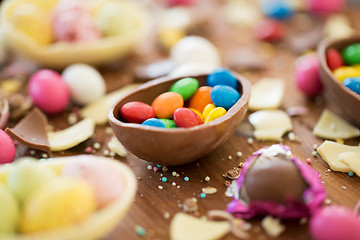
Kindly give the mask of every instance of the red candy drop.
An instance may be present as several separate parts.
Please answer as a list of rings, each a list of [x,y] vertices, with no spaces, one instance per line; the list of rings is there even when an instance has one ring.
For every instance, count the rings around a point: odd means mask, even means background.
[[[129,122],[134,123],[138,123],[140,124],[146,120],[150,118],[154,118],[155,116],[155,112],[151,106],[145,103],[139,102],[133,101],[135,102],[129,102],[123,105],[120,110],[120,113],[123,118]]]
[[[340,53],[335,49],[330,49],[327,51],[326,60],[327,58],[327,63],[330,69],[333,70],[342,66],[344,66],[344,62],[342,57]]]
[[[257,24],[254,29],[254,36],[258,39],[264,41],[278,41],[282,39],[284,35],[285,30],[283,25],[281,22],[271,19],[264,19]]]
[[[193,111],[187,108],[182,108],[184,107],[176,109],[173,116],[176,125],[179,127],[187,128],[196,126],[202,124],[202,121],[200,117]]]

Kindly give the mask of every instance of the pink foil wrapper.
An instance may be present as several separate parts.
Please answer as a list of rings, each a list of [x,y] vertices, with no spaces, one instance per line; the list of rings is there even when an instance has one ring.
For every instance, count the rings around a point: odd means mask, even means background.
[[[282,204],[270,201],[251,201],[248,205],[240,199],[233,198],[235,199],[227,206],[227,211],[231,213],[236,217],[248,219],[258,215],[270,215],[281,218],[291,218],[293,219],[307,217],[311,216],[322,204],[327,195],[325,189],[322,184],[318,173],[305,163],[292,154],[289,159],[294,162],[298,168],[302,176],[309,186],[303,193],[302,198],[303,202],[298,202],[286,201]],[[237,191],[239,192],[243,185],[245,176],[252,162],[257,156],[261,155],[261,148],[246,160],[241,174],[237,182]],[[291,151],[288,146],[280,145],[285,151]]]

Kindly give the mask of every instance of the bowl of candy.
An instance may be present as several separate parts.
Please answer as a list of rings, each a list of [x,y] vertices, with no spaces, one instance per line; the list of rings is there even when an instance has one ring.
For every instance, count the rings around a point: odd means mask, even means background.
[[[149,31],[149,19],[146,11],[140,4],[130,1],[107,0],[103,1],[59,0],[6,0],[1,7],[1,25],[6,43],[14,50],[34,61],[45,66],[56,68],[63,68],[71,64],[80,62],[95,65],[102,64],[112,60],[121,58],[131,53]]]
[[[342,116],[357,126],[360,126],[360,47],[360,36],[351,38],[329,41],[325,40],[318,46],[318,53],[320,60],[320,73],[323,83],[325,92],[324,94],[327,101],[334,111],[340,112]]]
[[[114,229],[127,212],[132,202],[136,192],[136,178],[130,169],[122,163],[109,158],[86,155],[56,158],[51,160],[39,161],[33,158],[23,158],[10,165],[1,165],[0,170],[0,238],[4,240],[26,240],[65,239],[69,240],[86,239],[98,239],[105,236]]]
[[[164,165],[179,165],[188,163],[200,158],[222,144],[231,136],[242,121],[246,113],[251,90],[251,85],[247,79],[231,72],[226,69],[219,68],[208,74],[200,74],[195,76],[179,77],[168,76],[150,81],[140,86],[119,99],[110,110],[109,115],[110,123],[117,138],[128,150],[141,159]]]

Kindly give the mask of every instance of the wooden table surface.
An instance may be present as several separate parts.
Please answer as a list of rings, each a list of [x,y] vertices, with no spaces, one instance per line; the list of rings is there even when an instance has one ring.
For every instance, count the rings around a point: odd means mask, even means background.
[[[105,239],[169,239],[169,228],[171,220],[176,213],[182,211],[181,205],[186,199],[194,197],[198,200],[199,209],[194,215],[199,217],[205,215],[207,211],[217,209],[224,210],[232,199],[225,196],[226,186],[224,185],[225,179],[222,174],[243,162],[255,151],[262,147],[277,143],[269,141],[260,142],[256,140],[250,145],[247,138],[252,137],[252,129],[247,120],[247,115],[244,121],[230,138],[221,146],[206,156],[190,164],[182,166],[169,167],[167,172],[148,170],[148,165],[157,165],[139,159],[130,153],[125,158],[115,157],[120,161],[129,165],[134,172],[138,179],[138,190],[134,201],[127,215]],[[360,179],[357,175],[350,177],[345,173],[327,171],[330,167],[318,156],[312,158],[313,144],[320,145],[324,140],[312,135],[312,130],[326,104],[321,97],[314,99],[308,99],[297,90],[294,81],[295,59],[299,56],[292,51],[286,43],[281,43],[273,47],[273,51],[262,44],[252,40],[251,30],[244,28],[231,26],[222,20],[218,12],[214,12],[213,18],[206,29],[201,29],[201,34],[210,39],[219,49],[223,57],[234,49],[251,47],[259,49],[263,53],[267,52],[266,61],[266,69],[261,71],[237,71],[254,83],[263,77],[278,77],[286,80],[285,96],[281,106],[283,110],[295,106],[305,106],[309,111],[307,116],[292,117],[293,131],[299,141],[290,141],[285,134],[283,144],[290,146],[294,154],[304,161],[308,158],[312,159],[311,166],[320,173],[331,204],[339,204],[353,209],[360,198]],[[140,82],[144,80],[136,77],[135,70],[139,64],[147,64],[166,57],[167,53],[161,50],[151,38],[144,46],[138,50],[136,54],[123,61],[118,61],[100,68],[101,72],[106,80],[107,90],[109,92],[132,82]],[[106,134],[105,130],[109,125],[96,127],[93,138],[67,151],[59,153],[53,153],[53,157],[67,155],[84,154],[84,149],[97,141],[103,147],[94,154],[102,156],[108,142],[112,135]],[[301,224],[297,221],[282,221],[286,226],[286,231],[277,239],[310,239],[307,224]],[[68,112],[54,117],[49,117],[49,123],[57,129],[62,129],[69,125],[67,120]],[[250,221],[254,225],[250,233],[253,239],[271,239],[258,225],[260,218]],[[346,11],[355,29],[360,29],[360,20],[359,9]],[[215,195],[207,195],[205,199],[200,198],[201,189],[207,186],[215,187],[218,191]],[[29,154],[29,148],[19,145],[17,149],[17,157]],[[142,226],[146,231],[146,236],[140,237],[135,230],[136,226]],[[345,141],[346,144],[359,145],[360,138]],[[229,234],[223,239],[236,239],[233,235]],[[163,175],[169,180],[165,183],[160,180]],[[181,176],[177,177],[172,176],[174,170]],[[237,151],[242,152],[242,157],[237,157]],[[186,182],[182,179],[189,176],[190,181]],[[209,183],[204,180],[207,175],[210,179]],[[172,186],[172,182],[176,182],[176,186]],[[225,60],[224,66],[228,67]]]

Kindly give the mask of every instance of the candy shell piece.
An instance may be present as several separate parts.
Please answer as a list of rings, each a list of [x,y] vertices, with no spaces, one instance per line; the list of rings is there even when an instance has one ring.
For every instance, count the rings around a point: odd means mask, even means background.
[[[13,161],[15,157],[15,146],[13,141],[9,135],[4,131],[0,129],[0,164],[10,163],[13,162]]]
[[[141,124],[142,123],[146,120],[150,118],[154,118],[155,116],[155,112],[151,106],[147,104],[142,102],[138,102],[134,101],[135,102],[129,102],[125,104],[121,107],[120,112],[121,116],[126,120],[131,123],[137,123]]]
[[[148,119],[141,124],[142,125],[150,126],[155,127],[165,128],[165,124],[160,120],[156,118],[152,118]]]
[[[280,41],[284,37],[285,29],[282,23],[278,21],[271,19],[264,19],[256,24],[254,28],[254,34],[255,38],[259,40],[272,42],[275,41]]]
[[[339,67],[344,66],[344,62],[340,53],[335,49],[329,49],[326,55],[327,63],[329,67],[332,71]]]
[[[171,86],[169,91],[178,93],[182,96],[184,101],[188,100],[196,91],[198,89],[199,83],[195,78],[184,78],[182,79],[181,79],[176,82]]]
[[[33,233],[55,229],[69,225],[79,223],[91,215],[96,210],[96,204],[93,187],[85,180],[79,179],[62,177],[58,177],[51,181],[46,183],[36,190],[27,200],[24,205],[19,229],[21,233]]]
[[[151,105],[155,112],[157,118],[166,118],[171,119],[173,116],[174,111],[178,108],[183,107],[184,103],[184,101],[181,95],[175,92],[165,92],[155,98]]]
[[[91,66],[86,64],[73,64],[66,68],[62,73],[62,77],[65,82],[69,88],[71,96],[73,101],[78,104],[83,105],[87,104],[101,97],[105,94],[106,90],[105,82],[103,78],[97,70]]]
[[[200,125],[203,123],[201,119],[196,113],[191,110],[187,108],[178,108],[174,113],[173,117],[176,124],[179,127],[187,128],[192,127],[199,125]]]
[[[359,94],[360,96],[360,76],[358,77],[347,78],[343,81],[343,85],[351,90],[357,94]]]
[[[346,78],[355,77],[359,77],[360,75],[360,69],[356,67],[348,66],[343,66],[338,68],[333,71],[334,76],[341,82],[343,82]]]
[[[11,193],[4,185],[0,183],[0,213],[1,211],[0,218],[0,234],[4,234],[3,233],[7,234],[16,232],[17,227],[19,219],[20,219],[20,212],[18,204],[15,198]]]
[[[351,65],[360,64],[360,43],[354,43],[356,44],[352,44],[345,48],[342,52],[342,58],[343,56],[344,61],[347,65]]]
[[[38,71],[32,75],[29,81],[28,87],[28,91],[35,105],[39,107],[43,111],[48,114],[57,114],[64,111],[69,101],[70,94],[68,88],[66,84],[62,79],[61,75],[51,70],[47,69],[43,69]]]
[[[321,92],[323,88],[320,77],[319,70],[319,61],[316,55],[312,54],[313,55],[306,55],[301,57],[296,63],[296,67],[295,74],[296,84],[300,91],[301,91],[305,94],[310,97],[313,97],[317,95]]]
[[[189,108],[192,108],[202,112],[207,104],[211,104],[212,102],[210,94],[212,89],[212,87],[207,86],[203,86],[196,90],[196,91],[189,101]]]
[[[207,116],[204,122],[205,124],[218,118],[225,115],[227,111],[223,108],[221,107],[217,107],[211,111]]]
[[[229,110],[241,97],[240,93],[233,88],[226,85],[216,85],[216,86],[212,88],[211,95],[211,97],[212,101],[216,107],[222,107],[226,109],[224,110]]]
[[[124,182],[120,175],[113,168],[109,163],[100,160],[96,158],[86,157],[78,159],[77,161],[68,161],[64,166],[60,175],[65,176],[79,178],[84,180],[89,183],[93,187],[96,201],[98,208],[102,208],[106,206],[111,203],[122,195],[124,188]]]
[[[327,206],[317,211],[310,221],[310,232],[312,237],[316,240],[327,240],[350,239],[354,240],[356,239],[360,239],[360,220],[358,216],[352,211],[342,206]]]
[[[175,124],[174,120],[170,119],[159,119],[160,121],[164,123],[166,129],[167,128],[177,128],[176,123]]]
[[[238,88],[238,82],[236,78],[233,73],[226,69],[222,68],[218,68],[211,72],[212,73],[208,75],[206,82],[206,85],[212,87],[216,86],[217,85],[226,85],[231,87],[235,89],[236,91]]]
[[[176,43],[174,47],[171,49],[170,56],[172,60],[175,64],[177,66],[188,63],[203,63],[212,65],[219,66],[221,62],[219,54],[215,46],[208,40],[202,37],[196,36],[187,36],[182,39]]]

